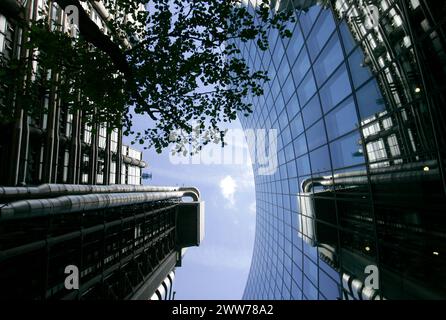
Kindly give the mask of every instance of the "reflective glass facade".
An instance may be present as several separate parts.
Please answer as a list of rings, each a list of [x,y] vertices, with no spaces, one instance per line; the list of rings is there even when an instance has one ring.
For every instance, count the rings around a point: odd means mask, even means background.
[[[361,36],[363,41],[358,41],[358,33],[364,25],[355,26],[339,12],[340,3],[348,7],[348,1],[333,1],[327,8],[315,5],[296,11],[297,22],[289,27],[295,31],[291,39],[280,39],[275,31],[270,34],[270,49],[262,53],[253,43],[239,43],[243,55],[252,67],[268,70],[271,80],[265,87],[265,96],[253,98],[254,112],[248,118],[240,117],[245,129],[276,129],[278,133],[278,168],[273,175],[259,175],[259,163],[253,163],[255,177],[257,208],[256,238],[250,274],[244,295],[245,299],[391,299],[446,298],[446,278],[442,271],[446,268],[445,217],[446,207],[443,168],[444,144],[437,138],[441,131],[431,116],[437,104],[425,102],[420,85],[405,82],[406,89],[397,81],[407,76],[402,60],[390,50],[381,52],[382,57],[366,48],[377,47],[374,37],[391,46],[390,42],[379,34],[380,27],[368,29]],[[390,7],[391,1],[380,1],[388,13],[400,7]],[[383,62],[390,61],[379,69],[371,61]],[[400,44],[410,42],[403,32]],[[299,9],[304,1],[290,1]],[[406,45],[408,60],[412,48]],[[409,10],[417,10],[413,0]],[[414,61],[406,60],[406,67]],[[407,78],[419,79],[412,74]]]

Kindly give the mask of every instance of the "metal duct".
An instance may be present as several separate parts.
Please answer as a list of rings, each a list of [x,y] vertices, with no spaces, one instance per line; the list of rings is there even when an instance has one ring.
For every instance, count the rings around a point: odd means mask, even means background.
[[[369,183],[369,178],[372,183],[389,183],[395,181],[409,181],[431,179],[438,177],[440,173],[438,167],[437,161],[428,161],[426,162],[397,165],[389,167],[372,169],[368,172],[365,170],[348,172],[331,176],[326,176],[308,179],[303,181],[301,185],[301,189],[303,193],[310,193],[315,185],[327,186],[342,185],[363,185]],[[430,170],[423,170],[426,168]]]
[[[192,197],[193,201],[199,201],[200,197],[200,193],[198,189],[194,187],[182,187],[177,190],[184,192],[184,197]]]
[[[50,197],[55,197],[65,195],[99,194],[106,193],[121,193],[144,192],[168,192],[179,191],[178,187],[149,186],[131,185],[83,185],[61,184],[44,184],[36,187],[0,187],[0,199],[5,198],[22,199]]]
[[[8,204],[0,209],[0,220],[11,219],[18,219],[67,213],[74,212],[102,209],[138,204],[149,202],[179,198],[183,197],[184,192],[176,191],[171,192],[156,192],[134,193],[97,194],[68,196],[64,196],[56,198],[48,199],[22,200]]]

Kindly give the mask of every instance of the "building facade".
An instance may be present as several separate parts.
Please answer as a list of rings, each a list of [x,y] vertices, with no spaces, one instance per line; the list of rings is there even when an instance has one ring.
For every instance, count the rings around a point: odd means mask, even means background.
[[[290,25],[294,35],[289,39],[282,39],[273,31],[269,33],[270,49],[263,53],[252,43],[239,44],[242,54],[252,67],[268,69],[271,80],[265,87],[265,96],[252,99],[254,111],[250,117],[241,117],[244,129],[274,129],[278,134],[278,169],[271,175],[258,174],[259,165],[254,163],[257,209],[256,237],[252,264],[244,298],[251,299],[441,299],[446,297],[446,281],[443,271],[446,266],[446,222],[442,213],[446,210],[444,163],[445,145],[444,91],[446,62],[445,58],[444,3],[423,1],[302,1],[296,0],[275,7],[295,11],[297,22]],[[255,1],[249,2],[251,12]]]
[[[173,285],[175,277],[175,271],[173,270],[166,278],[151,297],[150,300],[174,300],[174,294]]]
[[[18,116],[14,122],[0,123],[0,299],[50,300],[65,299],[93,300],[102,299],[112,300],[123,299],[147,300],[158,295],[166,300],[167,295],[162,291],[167,280],[172,281],[175,268],[181,265],[184,248],[199,245],[204,234],[204,207],[198,189],[186,188],[142,186],[142,171],[146,166],[141,152],[122,144],[122,130],[109,128],[106,122],[92,127],[84,122],[81,111],[71,113],[55,91],[50,91],[42,101],[42,114],[28,116],[13,99],[16,92],[7,87],[0,87],[1,110],[12,110]],[[55,1],[39,0],[1,0],[0,5],[0,56],[9,60],[24,53],[22,30],[18,26],[18,14],[25,21],[37,19],[42,11],[47,12],[52,28],[64,28],[64,32],[76,33],[66,14]],[[82,7],[102,32],[107,33],[105,21],[108,15],[101,1],[81,1]],[[184,202],[183,197],[192,198],[191,202]],[[53,83],[57,87],[57,79]]]
[[[48,184],[37,187],[0,187],[0,295],[0,299],[45,300],[99,300],[148,300],[156,296],[165,299],[172,295],[172,291],[162,291],[168,280],[171,289],[173,271],[180,266],[185,248],[200,245],[204,235],[204,204],[196,188],[161,187],[130,185],[99,186]],[[192,198],[192,201],[184,202],[183,198]]]
[[[111,130],[106,123],[97,125],[93,128],[84,122],[81,110],[71,112],[61,99],[57,96],[57,90],[50,91],[42,101],[42,113],[31,117],[25,114],[15,102],[13,92],[7,88],[0,88],[0,102],[7,110],[14,110],[18,116],[14,122],[0,123],[0,185],[38,185],[44,183],[93,184],[141,184],[142,169],[146,167],[140,152],[123,145],[122,140],[122,131],[118,129]],[[67,15],[55,2],[44,0],[21,1],[9,0],[0,4],[0,54],[8,60],[23,54],[22,30],[18,27],[17,19],[13,8],[24,8],[25,20],[38,20],[42,10],[47,13],[54,28],[64,28],[69,33],[72,27],[69,23]],[[104,22],[108,14],[101,2],[93,1],[80,2],[91,19],[105,34],[107,30]]]

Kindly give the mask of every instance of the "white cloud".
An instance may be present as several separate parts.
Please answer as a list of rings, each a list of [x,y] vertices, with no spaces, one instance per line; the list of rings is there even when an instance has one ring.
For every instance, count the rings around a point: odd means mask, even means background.
[[[231,205],[235,205],[235,192],[237,188],[237,184],[235,180],[230,176],[229,175],[220,180],[220,187],[223,197],[229,201]]]
[[[255,201],[253,202],[249,205],[249,213],[254,214],[256,213],[256,203]]]

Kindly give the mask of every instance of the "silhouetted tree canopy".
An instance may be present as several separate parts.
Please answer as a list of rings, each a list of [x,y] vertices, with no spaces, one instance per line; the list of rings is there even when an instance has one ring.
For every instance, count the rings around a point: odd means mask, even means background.
[[[223,123],[235,120],[238,113],[247,115],[252,112],[252,106],[246,97],[263,95],[263,83],[268,80],[267,71],[250,69],[235,43],[252,41],[262,50],[268,50],[268,33],[273,29],[283,37],[291,37],[291,31],[286,28],[288,22],[293,19],[291,12],[276,12],[270,8],[270,0],[264,0],[253,10],[248,10],[243,0],[123,0],[107,1],[106,5],[111,17],[106,23],[106,35],[91,21],[78,0],[55,0],[59,6],[76,5],[79,10],[79,37],[75,38],[58,28],[44,15],[39,20],[32,23],[22,22],[29,40],[22,47],[32,53],[28,57],[24,54],[18,59],[3,59],[0,74],[1,82],[15,93],[16,103],[33,117],[42,112],[42,99],[50,92],[55,92],[63,103],[72,111],[79,109],[90,124],[108,122],[111,128],[124,127],[124,134],[135,136],[135,141],[160,152],[171,143],[182,144],[184,136],[171,135],[180,130],[188,136],[198,129],[202,138],[196,146],[197,151],[202,145],[212,141],[221,143],[224,137]],[[147,128],[141,132],[132,131],[132,111],[137,114],[147,116]],[[14,118],[17,114],[9,107],[1,107],[1,121]],[[145,6],[146,10],[138,10],[141,4]]]

